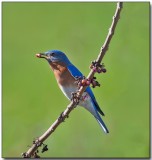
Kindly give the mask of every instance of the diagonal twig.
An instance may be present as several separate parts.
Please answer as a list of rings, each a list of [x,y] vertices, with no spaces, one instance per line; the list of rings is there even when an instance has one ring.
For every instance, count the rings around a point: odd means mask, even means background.
[[[77,93],[76,92],[76,97],[72,100],[65,110],[66,111],[62,112],[58,119],[54,122],[46,132],[34,141],[33,140],[33,145],[29,148],[27,152],[26,152],[21,155],[25,158],[39,158],[39,156],[37,154],[37,150],[43,143],[55,130],[63,121],[64,123],[65,118],[68,118],[68,116],[73,109],[78,105],[80,98],[85,90],[86,90],[87,86],[81,86]],[[110,42],[114,34],[115,29],[118,21],[120,17],[120,14],[123,4],[122,2],[118,2],[117,5],[115,13],[113,17],[113,20],[111,26],[110,26],[108,34],[105,41],[95,62],[99,64],[100,64],[105,54],[108,49]],[[94,76],[95,72],[91,69],[90,73],[88,74],[87,79],[92,79]]]

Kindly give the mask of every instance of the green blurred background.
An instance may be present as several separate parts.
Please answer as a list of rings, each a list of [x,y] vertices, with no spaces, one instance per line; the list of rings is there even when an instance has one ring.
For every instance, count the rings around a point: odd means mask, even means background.
[[[52,49],[57,49],[65,52],[74,64],[86,75],[89,73],[89,68],[90,62],[96,58],[108,32],[116,7],[116,3],[81,3],[58,3],[48,2],[44,3],[16,2],[2,2],[2,67],[2,157],[20,157],[21,153],[27,151],[29,145],[31,145],[33,139],[39,136],[50,126],[69,103],[59,89],[53,74],[45,60],[35,58],[36,53],[43,52]],[[107,70],[106,74],[97,75],[98,80],[102,86],[93,90],[97,100],[106,116],[103,118],[110,131],[108,135],[104,134],[96,121],[91,114],[81,107],[76,108],[70,115],[70,118],[65,121],[45,143],[48,145],[49,151],[39,155],[42,157],[108,157],[138,158],[149,157],[149,131],[149,117],[150,113],[149,98],[149,78],[150,55],[149,52],[149,11],[150,7],[148,2],[144,3],[129,3],[124,3],[121,18],[116,28],[115,34],[110,44],[109,49],[103,60]]]

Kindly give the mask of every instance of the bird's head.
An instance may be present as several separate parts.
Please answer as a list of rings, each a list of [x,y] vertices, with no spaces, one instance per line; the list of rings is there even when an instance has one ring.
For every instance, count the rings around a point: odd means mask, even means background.
[[[50,63],[56,63],[61,62],[67,65],[71,64],[70,63],[70,62],[66,55],[62,52],[58,50],[50,50],[48,51],[43,53],[39,53],[35,55],[39,58],[44,58]]]

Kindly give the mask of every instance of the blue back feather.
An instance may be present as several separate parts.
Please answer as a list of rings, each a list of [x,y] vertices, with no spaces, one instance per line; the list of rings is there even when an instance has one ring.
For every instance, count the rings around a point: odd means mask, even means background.
[[[104,116],[104,114],[100,108],[98,104],[92,91],[90,87],[87,87],[86,91],[90,96],[93,102],[95,107],[100,114]],[[68,65],[67,67],[69,71],[74,78],[77,76],[83,76],[83,75],[75,66],[71,64],[72,65]]]

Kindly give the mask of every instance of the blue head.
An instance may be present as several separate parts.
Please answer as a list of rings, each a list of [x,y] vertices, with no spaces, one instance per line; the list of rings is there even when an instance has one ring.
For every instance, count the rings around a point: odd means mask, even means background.
[[[50,63],[61,62],[65,64],[66,65],[72,64],[71,63],[67,57],[62,51],[56,50],[49,50],[49,51],[42,53],[37,54],[36,56],[40,58],[44,58]]]

